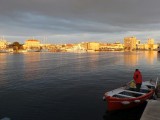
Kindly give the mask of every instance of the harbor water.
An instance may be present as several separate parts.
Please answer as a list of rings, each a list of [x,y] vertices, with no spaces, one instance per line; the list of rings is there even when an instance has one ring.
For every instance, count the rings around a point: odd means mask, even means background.
[[[114,89],[123,85],[133,79],[133,74],[135,69],[139,68],[143,76],[143,80],[157,79],[156,77],[160,76],[160,55],[155,51],[135,51],[131,52],[102,52],[80,53],[42,53],[38,52],[18,54],[1,53],[0,56],[0,119],[7,117],[11,120],[121,120],[119,119],[128,120],[138,120],[142,113],[145,105],[140,106],[140,108],[136,108],[132,110],[118,111],[114,113],[106,113],[107,107],[106,102],[102,101],[103,94],[107,91]],[[137,115],[135,118],[134,114]]]

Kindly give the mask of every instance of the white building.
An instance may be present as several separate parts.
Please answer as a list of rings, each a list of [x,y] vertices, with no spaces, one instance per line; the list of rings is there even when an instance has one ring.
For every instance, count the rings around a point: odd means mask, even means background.
[[[0,49],[6,49],[7,45],[7,42],[4,40],[0,40]]]

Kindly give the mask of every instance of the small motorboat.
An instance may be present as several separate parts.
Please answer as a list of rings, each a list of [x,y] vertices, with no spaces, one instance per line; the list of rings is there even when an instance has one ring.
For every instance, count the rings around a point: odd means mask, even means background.
[[[147,81],[142,82],[141,88],[139,92],[136,91],[136,88],[134,84],[133,86],[133,81],[132,81],[128,83],[124,86],[113,90],[105,93],[103,97],[103,101],[104,99],[107,103],[107,111],[112,111],[126,109],[135,107],[143,103],[147,100],[151,98],[155,95],[155,91],[158,81],[158,77],[157,80],[154,82],[153,80]]]

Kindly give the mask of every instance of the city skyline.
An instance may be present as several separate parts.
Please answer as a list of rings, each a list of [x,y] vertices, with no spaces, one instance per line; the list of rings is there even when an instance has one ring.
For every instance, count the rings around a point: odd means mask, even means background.
[[[48,37],[47,36],[43,36],[43,38],[42,36],[38,36],[34,37],[35,36],[30,37],[26,37],[26,36],[23,38],[27,38],[29,39],[25,39],[18,41],[19,40],[11,41],[7,40],[9,39],[5,39],[5,36],[0,36],[0,41],[5,41],[11,44],[11,43],[18,42],[21,44],[23,44],[28,40],[34,40],[38,41],[42,44],[74,44],[85,43],[92,42],[97,43],[108,44],[112,44],[117,43],[124,44],[125,38],[134,38],[139,41],[139,44],[145,44],[149,41],[147,40],[153,40],[155,44],[159,44],[160,43],[159,41],[157,42],[156,43],[154,38],[149,38],[144,41],[142,41],[135,36],[127,36],[122,39],[122,41],[109,41],[105,40],[107,41],[95,40],[90,40],[86,41],[88,40],[80,41],[76,41],[68,42],[68,43],[65,41],[57,42],[53,43],[53,41],[51,42],[48,41]],[[42,38],[43,39],[36,39],[38,38]]]
[[[44,0],[33,0],[27,1],[17,0],[11,1],[1,0],[0,3],[0,36],[4,35],[6,39],[12,42],[15,41],[23,42],[27,39],[30,39],[33,35],[37,39],[43,40],[44,35],[48,37],[46,42],[51,43],[76,43],[85,41],[108,42],[117,42],[115,41],[123,42],[123,38],[127,36],[135,36],[139,39],[144,43],[148,38],[154,38],[156,43],[160,38],[160,22],[159,15],[160,9],[159,7],[160,1],[156,0],[149,1],[149,0],[142,1],[134,0],[135,1],[122,0],[118,1],[114,0],[102,0],[98,1],[94,0]]]

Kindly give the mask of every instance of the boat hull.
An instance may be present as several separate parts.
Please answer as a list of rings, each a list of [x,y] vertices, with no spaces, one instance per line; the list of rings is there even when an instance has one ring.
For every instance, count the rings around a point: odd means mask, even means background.
[[[107,111],[112,111],[126,109],[132,108],[137,106],[143,103],[148,99],[149,99],[153,96],[154,92],[154,90],[151,90],[150,92],[146,94],[139,97],[133,98],[119,98],[108,96],[105,95],[105,99],[107,102]]]

